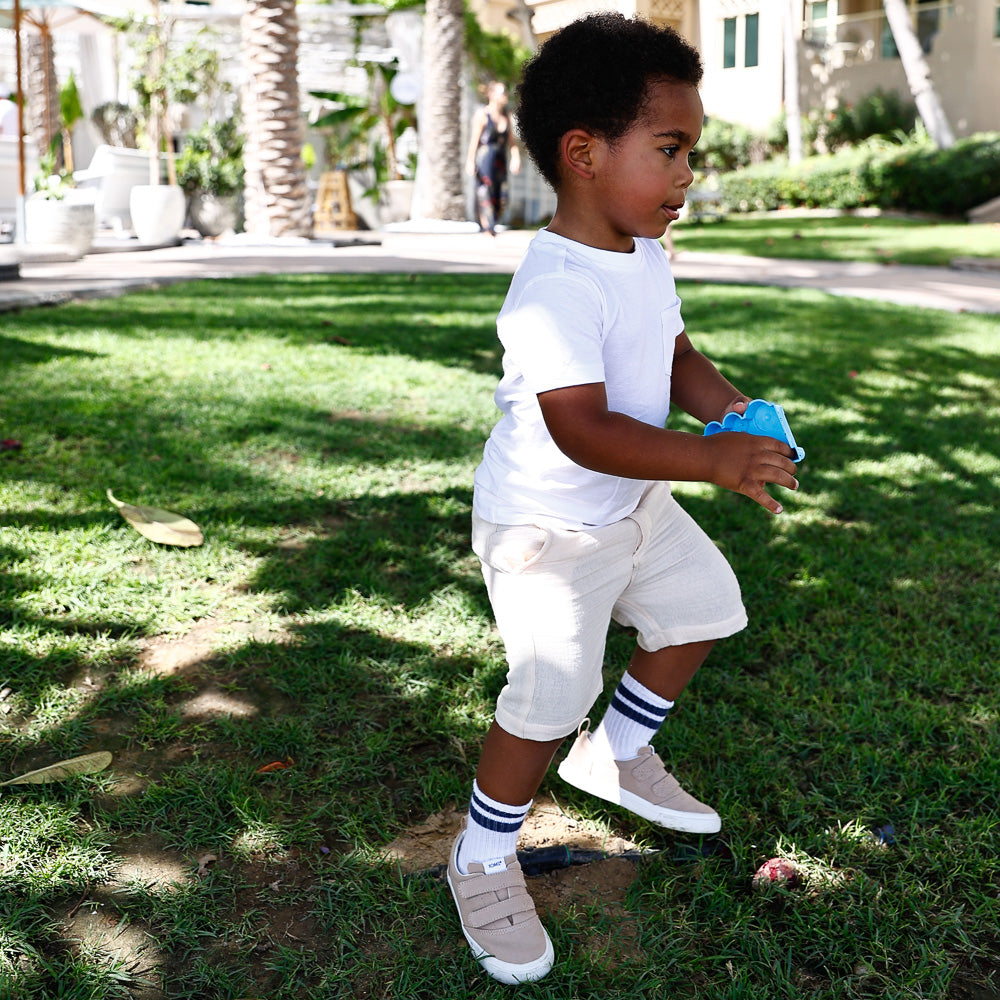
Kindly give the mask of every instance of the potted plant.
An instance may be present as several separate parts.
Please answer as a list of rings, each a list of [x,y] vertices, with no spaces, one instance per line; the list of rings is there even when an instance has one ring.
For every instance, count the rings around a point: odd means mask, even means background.
[[[133,187],[130,197],[130,212],[134,229],[142,242],[160,243],[177,239],[187,213],[187,199],[178,182],[172,135],[177,132],[175,110],[199,102],[209,102],[225,87],[220,81],[220,63],[217,49],[200,41],[202,35],[210,34],[206,28],[179,50],[172,49],[173,19],[162,17],[160,0],[151,0],[151,17],[113,20],[120,30],[138,32],[139,37],[134,49],[139,58],[135,87],[150,165],[149,184]]]
[[[84,115],[72,73],[60,93],[60,134],[54,138],[49,149],[39,160],[39,172],[33,180],[34,191],[25,201],[25,243],[45,247],[48,254],[75,260],[86,254],[91,249],[96,229],[96,214],[93,202],[77,197],[74,183],[71,133],[74,124]],[[65,165],[59,167],[60,151]]]
[[[188,198],[188,212],[191,223],[202,236],[215,237],[227,231],[236,231],[239,221],[239,202],[243,187],[244,170],[242,156],[243,141],[234,118],[223,121],[207,121],[195,132],[188,136],[176,163],[178,182]]]
[[[135,48],[142,64],[135,85],[139,98],[141,118],[149,155],[149,183],[132,187],[129,197],[129,210],[133,228],[140,242],[149,245],[160,245],[178,241],[186,213],[185,197],[176,182],[175,166],[167,126],[168,85],[165,69],[171,24],[162,20],[159,0],[152,0],[152,17],[144,20],[126,20],[118,23],[122,29],[138,29],[141,33],[140,43]],[[166,184],[163,177],[161,155],[166,152]]]
[[[340,92],[310,91],[311,96],[335,104],[334,108],[319,115],[312,125],[317,129],[327,131],[334,149],[333,158],[346,169],[367,171],[372,181],[362,196],[377,198],[385,223],[408,219],[413,189],[414,157],[406,158],[399,154],[398,142],[407,130],[417,128],[415,105],[401,103],[392,95],[391,84],[398,71],[394,66],[368,65],[369,93],[363,96]]]
[[[34,191],[25,201],[25,242],[35,246],[44,246],[49,254],[75,260],[86,254],[92,246],[96,228],[95,207],[93,203],[74,198],[72,176],[68,171],[55,169],[55,153],[51,150],[40,161],[40,172],[34,180]]]

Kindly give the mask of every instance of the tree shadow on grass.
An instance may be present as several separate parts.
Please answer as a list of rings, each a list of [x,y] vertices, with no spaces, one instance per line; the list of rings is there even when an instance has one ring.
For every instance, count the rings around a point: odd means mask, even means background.
[[[121,337],[144,342],[153,331],[195,341],[249,343],[260,335],[260,327],[242,328],[234,323],[232,303],[235,295],[245,304],[260,300],[262,313],[275,318],[269,335],[296,345],[325,344],[367,355],[397,354],[479,372],[499,372],[500,352],[495,335],[495,317],[511,279],[505,275],[478,275],[471,283],[469,276],[440,274],[379,274],[377,288],[366,274],[307,274],[241,278],[192,283],[197,295],[185,296],[186,284],[171,287],[172,309],[163,311],[163,292],[137,292],[114,300],[114,330]],[[29,311],[22,318],[25,323],[73,329],[92,323],[108,309],[98,302],[60,307],[58,316]],[[453,305],[449,312],[441,313],[442,296]]]
[[[72,359],[91,358],[97,355],[93,352],[47,344],[41,344],[15,337],[0,335],[0,355],[4,360],[4,367],[14,370],[20,367],[46,363],[55,359]]]
[[[33,740],[3,764],[14,772],[50,761],[53,747],[66,754],[104,748],[115,755],[109,776],[21,792],[18,799],[30,816],[35,801],[66,815],[66,822],[102,830],[124,868],[93,872],[94,885],[69,878],[61,891],[45,893],[49,907],[88,946],[144,963],[146,977],[170,984],[169,997],[203,989],[206,965],[258,988],[292,989],[271,968],[279,956],[327,956],[310,967],[297,991],[328,967],[328,930],[315,917],[325,882],[358,844],[385,843],[403,826],[426,815],[426,800],[464,785],[467,757],[482,728],[475,713],[445,721],[440,711],[455,689],[485,683],[480,656],[371,631],[362,625],[332,623],[281,627],[273,639],[255,629],[232,649],[217,635],[200,650],[160,643],[117,671],[90,671],[88,692],[70,721],[64,717],[56,727],[35,726]],[[27,934],[33,950],[59,967],[60,931],[36,928]],[[389,866],[368,861],[354,865],[389,891],[399,878]],[[31,874],[8,868],[4,883],[14,898],[31,895]],[[377,946],[376,914],[370,912],[356,942],[357,956]],[[37,661],[49,683],[67,677],[73,667]],[[44,971],[15,981],[43,990],[54,988]],[[139,934],[132,944],[110,932],[117,924]],[[16,906],[8,915],[15,937],[22,915]],[[22,721],[15,714],[8,722],[15,732]],[[75,916],[82,908],[101,921]],[[277,761],[279,770],[260,772]]]

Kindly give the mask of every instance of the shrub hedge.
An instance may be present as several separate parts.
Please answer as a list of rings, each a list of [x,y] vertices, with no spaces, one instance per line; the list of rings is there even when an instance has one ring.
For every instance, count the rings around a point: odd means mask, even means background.
[[[809,157],[794,166],[781,159],[722,174],[719,181],[723,210],[732,212],[769,210],[786,207],[862,208],[873,207],[958,216],[1000,194],[1000,133],[982,133],[959,140],[948,150],[939,150],[924,139],[897,146],[879,139],[832,155]]]

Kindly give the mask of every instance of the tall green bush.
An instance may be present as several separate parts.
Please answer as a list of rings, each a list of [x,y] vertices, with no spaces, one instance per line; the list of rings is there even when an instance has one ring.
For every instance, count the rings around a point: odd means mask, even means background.
[[[840,99],[835,107],[826,114],[820,126],[818,136],[829,150],[856,145],[873,136],[905,137],[912,131],[916,122],[916,105],[904,100],[898,93],[878,88],[852,104]]]
[[[782,159],[723,174],[718,180],[724,209],[731,212],[771,210],[783,207],[818,207],[847,209],[865,207],[929,212],[947,216],[961,216],[981,203],[1000,195],[1000,133],[983,133],[960,140],[949,150],[939,150],[919,135],[902,146],[877,139],[832,155],[810,157],[793,166]]]
[[[871,164],[871,186],[879,192],[881,206],[928,211],[945,215],[962,215],[993,197],[1000,196],[1000,133],[984,133],[959,140],[951,148],[944,150],[931,147],[903,148],[897,153],[884,155]]]
[[[761,161],[765,158],[766,152],[764,139],[745,126],[720,119],[709,115],[705,120],[697,148],[699,165],[712,170],[729,171]]]

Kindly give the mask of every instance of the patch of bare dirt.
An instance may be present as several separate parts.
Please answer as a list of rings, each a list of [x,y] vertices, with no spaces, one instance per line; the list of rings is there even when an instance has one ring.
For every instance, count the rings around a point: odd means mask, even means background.
[[[182,636],[159,636],[140,642],[139,667],[161,675],[170,675],[196,666],[209,660],[214,654],[221,640],[231,640],[234,636],[243,641],[254,640],[273,643],[287,641],[288,633],[268,622],[225,622],[219,619],[208,617],[198,621]]]
[[[221,622],[213,618],[206,618],[199,621],[187,632],[181,636],[171,637],[159,636],[142,642],[139,660],[139,666],[154,673],[168,675],[205,661],[210,657],[214,649],[214,638],[221,627]]]
[[[522,851],[557,845],[588,851],[602,851],[610,855],[618,855],[637,849],[637,844],[620,837],[610,837],[595,824],[573,818],[552,799],[538,797],[525,823],[517,847]],[[398,862],[404,872],[427,870],[447,863],[452,846],[465,813],[453,808],[431,815],[421,823],[414,826],[386,846],[385,853]]]
[[[123,838],[117,846],[121,862],[113,880],[103,885],[90,887],[77,901],[67,901],[55,909],[53,915],[60,924],[65,947],[87,954],[102,954],[130,976],[130,995],[137,1000],[159,1000],[164,995],[158,984],[170,959],[157,942],[157,938],[143,922],[122,916],[116,904],[116,895],[133,886],[140,886],[145,890],[166,892],[181,891],[194,877],[194,867],[182,853],[167,848],[154,833]]]
[[[555,846],[565,846],[572,851],[601,852],[608,857],[585,864],[575,864],[529,878],[529,890],[541,915],[551,916],[568,907],[583,908],[599,902],[608,914],[624,915],[625,894],[635,878],[635,863],[619,856],[638,849],[636,844],[624,838],[609,836],[595,824],[574,818],[551,799],[538,797],[525,823],[517,846],[520,852]],[[453,842],[458,834],[464,811],[449,809],[429,816],[425,821],[412,827],[385,847],[386,854],[398,862],[404,873],[433,870],[447,864]]]

